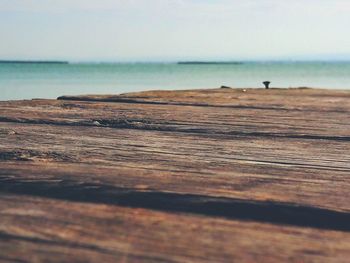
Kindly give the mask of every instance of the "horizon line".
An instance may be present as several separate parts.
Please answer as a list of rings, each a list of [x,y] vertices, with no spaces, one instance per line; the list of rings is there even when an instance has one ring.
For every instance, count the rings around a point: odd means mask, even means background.
[[[17,64],[15,63],[22,64],[85,64],[89,63],[96,64],[112,64],[135,63],[162,63],[167,64],[190,65],[201,65],[230,64],[237,65],[245,63],[260,63],[283,62],[289,62],[293,63],[302,62],[350,62],[350,58],[344,59],[336,59],[338,58],[330,59],[331,58],[324,59],[320,58],[318,59],[252,59],[230,60],[221,59],[211,60],[206,59],[188,60],[162,60],[158,59],[150,60],[111,60],[105,59],[97,60],[99,59],[85,60],[75,60],[43,59],[0,59],[0,64]]]

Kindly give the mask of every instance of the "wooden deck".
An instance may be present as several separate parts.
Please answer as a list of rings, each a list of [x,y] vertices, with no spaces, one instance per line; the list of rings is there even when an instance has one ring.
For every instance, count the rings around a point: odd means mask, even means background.
[[[117,96],[95,96],[61,97],[57,100],[39,100],[0,102],[0,262],[7,262],[349,262],[350,254],[350,92],[309,89],[216,89],[189,91],[157,91],[125,94]]]

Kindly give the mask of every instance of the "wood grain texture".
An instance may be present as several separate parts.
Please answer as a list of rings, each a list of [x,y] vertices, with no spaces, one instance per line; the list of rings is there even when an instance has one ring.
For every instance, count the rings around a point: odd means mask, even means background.
[[[249,89],[218,89],[189,91],[155,91],[108,96],[95,95],[71,97],[61,97],[57,100],[37,100],[0,102],[0,262],[97,262],[257,262],[347,262],[350,252],[350,92],[308,89],[269,90]]]

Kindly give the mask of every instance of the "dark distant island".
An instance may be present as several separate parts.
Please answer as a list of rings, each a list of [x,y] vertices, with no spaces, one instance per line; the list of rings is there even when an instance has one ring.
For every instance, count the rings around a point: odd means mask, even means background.
[[[243,62],[231,61],[181,61],[176,64],[183,65],[239,65],[243,64]]]
[[[67,61],[40,61],[22,60],[0,60],[0,64],[32,64],[69,64],[69,62]]]

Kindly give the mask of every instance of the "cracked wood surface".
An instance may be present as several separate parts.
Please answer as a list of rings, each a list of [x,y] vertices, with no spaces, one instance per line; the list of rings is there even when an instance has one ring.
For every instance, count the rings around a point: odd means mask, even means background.
[[[245,89],[219,89],[190,91],[154,91],[108,96],[97,95],[61,97],[57,100],[40,100],[0,102],[0,262],[58,262],[67,261],[140,262],[218,262],[243,261],[346,262],[350,254],[350,92],[307,89]]]

